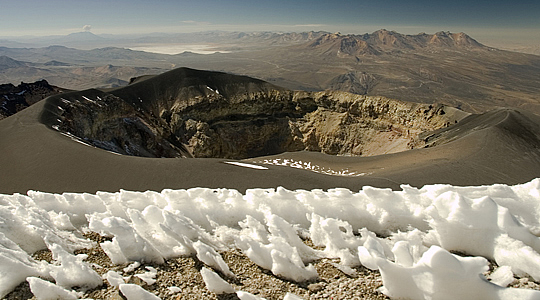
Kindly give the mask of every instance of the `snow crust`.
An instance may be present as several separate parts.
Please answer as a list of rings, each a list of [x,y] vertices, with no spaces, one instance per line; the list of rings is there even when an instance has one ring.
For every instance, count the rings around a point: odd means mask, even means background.
[[[201,274],[205,283],[205,284],[210,291],[217,294],[234,293],[236,292],[233,286],[221,278],[220,276],[210,269],[203,267],[201,270]]]
[[[135,284],[120,284],[119,288],[123,295],[129,300],[159,300],[160,298],[153,294],[147,291],[140,286]]]
[[[237,291],[239,292],[236,292],[237,297],[241,300],[266,300],[266,299],[252,294],[248,292],[241,291]]]
[[[38,300],[53,300],[62,299],[66,300],[79,299],[81,295],[76,292],[67,290],[55,284],[45,280],[35,277],[29,277],[26,279],[28,282],[31,290]]]
[[[135,276],[139,278],[143,281],[148,285],[152,285],[156,282],[157,270],[154,268],[150,266],[146,266],[145,268],[149,271],[141,274],[136,274]]]
[[[120,285],[125,283],[125,282],[122,276],[117,272],[113,271],[109,271],[102,277],[108,281],[109,285],[116,287],[117,287]]]
[[[184,255],[195,255],[206,265],[201,272],[208,289],[217,293],[235,293],[232,283],[235,277],[219,253],[229,249],[239,249],[256,264],[278,276],[293,281],[310,281],[319,277],[311,263],[322,258],[340,258],[338,268],[353,276],[357,265],[381,271],[384,287],[380,290],[392,298],[429,299],[540,299],[540,291],[506,288],[517,276],[528,276],[540,281],[540,178],[530,182],[515,186],[499,185],[475,187],[455,187],[447,185],[430,185],[419,189],[404,185],[400,191],[367,187],[357,192],[344,189],[292,191],[281,188],[248,190],[244,195],[235,190],[195,188],[187,190],[171,190],[139,192],[121,191],[116,193],[78,194],[71,193],[57,194],[29,191],[27,195],[0,195],[0,297],[4,296],[26,279],[33,290],[45,290],[52,295],[66,293],[80,298],[78,292],[100,286],[105,279],[129,299],[158,299],[137,285],[125,284],[119,273],[109,272],[102,278],[84,261],[85,255],[73,255],[74,250],[94,246],[82,236],[83,232],[94,231],[112,239],[99,244],[115,264],[134,263],[129,267],[136,268],[142,263],[162,263],[167,259]],[[54,264],[34,260],[30,255],[36,251],[47,248],[53,253]],[[154,283],[157,271],[149,266],[146,273],[137,275],[149,285]],[[488,269],[488,258],[500,266],[488,279],[483,275]],[[253,295],[237,290],[240,299],[258,299]],[[308,238],[317,248],[310,248],[303,240]],[[288,298],[297,299],[291,294]]]

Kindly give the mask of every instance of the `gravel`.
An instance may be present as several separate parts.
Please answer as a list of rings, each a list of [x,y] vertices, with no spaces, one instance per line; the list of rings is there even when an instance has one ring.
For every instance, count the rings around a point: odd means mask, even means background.
[[[236,278],[228,278],[222,274],[219,274],[238,291],[245,291],[266,299],[283,299],[286,293],[291,293],[305,299],[391,299],[377,291],[382,285],[382,280],[379,272],[369,270],[363,267],[354,268],[357,274],[349,275],[335,267],[339,260],[322,259],[313,263],[320,277],[315,281],[297,283],[277,277],[270,272],[259,267],[238,250],[231,250],[220,253],[232,272],[236,275]],[[95,271],[102,275],[112,270],[118,272],[125,278],[127,283],[137,284],[163,299],[217,299],[221,300],[234,299],[240,299],[234,294],[216,295],[207,289],[200,273],[201,268],[206,266],[194,256],[180,257],[168,260],[163,265],[151,264],[141,264],[132,270],[124,270],[130,264],[114,265],[97,243],[94,248],[77,251],[88,255],[86,261],[92,264]],[[100,287],[85,292],[84,298],[99,299],[125,299],[117,289],[104,280],[104,284]],[[14,291],[7,295],[4,299],[36,299],[30,291],[28,283],[23,282]],[[156,282],[150,286],[135,275],[147,272],[146,266],[151,266],[157,269]],[[540,289],[540,285],[527,277],[516,280],[509,286],[519,288]],[[52,256],[48,250],[37,251],[34,255],[34,259],[52,262]],[[89,233],[87,237],[97,242],[102,242],[104,238],[94,233]]]

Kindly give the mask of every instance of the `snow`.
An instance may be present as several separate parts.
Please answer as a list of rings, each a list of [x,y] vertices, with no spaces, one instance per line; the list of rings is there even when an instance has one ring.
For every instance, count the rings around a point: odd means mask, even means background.
[[[172,287],[168,287],[169,293],[172,294],[180,293],[182,291],[181,288],[174,286],[170,286]]]
[[[281,166],[285,166],[299,169],[308,170],[314,172],[319,173],[336,176],[349,176],[353,177],[364,176],[372,173],[370,172],[363,172],[351,171],[347,168],[339,170],[335,170],[330,168],[317,165],[309,161],[303,162],[305,161],[290,159],[277,158],[275,159],[266,159],[256,162],[263,164]]]
[[[69,253],[56,243],[48,246],[53,255],[53,259],[60,265],[55,265],[49,266],[50,270],[50,274],[54,279],[57,285],[67,289],[75,286],[87,289],[91,289],[103,284],[102,277],[93,270],[89,264],[83,261],[88,255],[74,255]]]
[[[225,275],[231,278],[237,278],[230,270],[228,266],[220,255],[211,247],[200,241],[196,241],[198,242],[193,243],[193,247],[196,251],[197,258],[204,263],[213,268],[218,270]]]
[[[0,233],[0,297],[4,297],[9,292],[26,279],[34,276],[47,277],[47,265],[43,263],[38,262],[33,259],[15,243],[6,237],[5,233]],[[2,222],[2,230],[5,230],[5,222]]]
[[[235,293],[234,287],[224,280],[217,274],[213,271],[205,267],[201,268],[201,274],[205,283],[206,287],[213,293],[220,294]]]
[[[490,278],[492,283],[496,284],[502,287],[506,287],[515,280],[510,266],[503,266],[498,268],[488,277]]]
[[[287,293],[284,297],[283,300],[302,300],[304,299],[296,295],[291,293]]]
[[[155,277],[157,276],[157,270],[154,268],[150,266],[146,266],[145,268],[149,271],[141,274],[135,274],[134,276],[138,277],[148,285],[153,285],[156,281]]]
[[[252,294],[248,292],[241,291],[237,291],[236,293],[238,298],[241,300],[264,300],[266,299]]]
[[[225,163],[238,166],[250,168],[254,169],[265,170],[269,168],[262,166],[260,166],[252,164],[245,163],[232,161],[226,161]]]
[[[147,291],[138,285],[134,284],[122,284],[118,287],[122,293],[127,299],[128,300],[156,300],[160,299],[159,297]]]
[[[123,278],[118,272],[113,271],[109,271],[103,276],[105,280],[106,279],[110,286],[119,287],[120,284],[124,284],[125,282]]]
[[[448,185],[433,185],[417,188],[403,185],[399,191],[366,187],[356,192],[341,188],[322,190],[251,189],[242,194],[235,190],[199,188],[141,192],[121,191],[114,193],[78,194],[74,193],[54,194],[32,191],[26,194],[0,195],[0,298],[4,296],[26,279],[33,290],[44,290],[38,297],[80,297],[69,289],[79,292],[101,285],[104,278],[113,286],[117,286],[128,299],[159,299],[155,296],[134,284],[125,284],[121,274],[111,271],[101,278],[85,261],[86,255],[73,255],[75,250],[95,246],[81,235],[85,232],[93,231],[110,238],[99,244],[114,264],[131,264],[122,271],[132,272],[143,264],[162,264],[166,259],[194,254],[205,266],[200,270],[208,289],[215,293],[234,293],[235,276],[220,255],[221,251],[237,249],[259,266],[284,279],[299,282],[314,280],[319,277],[311,262],[326,258],[340,260],[334,265],[346,274],[355,275],[355,267],[362,265],[381,272],[383,281],[382,291],[392,298],[429,299],[540,299],[540,291],[511,288],[506,287],[518,277],[540,281],[540,178],[527,183],[513,186],[501,185],[474,187],[455,187]],[[47,248],[53,253],[53,262],[37,261],[30,254]],[[155,281],[157,269],[146,267],[147,272],[135,275],[151,286]],[[494,261],[498,266],[487,279],[488,260]],[[253,294],[236,291],[240,299],[258,299]],[[315,250],[303,241],[308,238],[315,246]]]
[[[78,299],[80,296],[77,292],[71,291],[65,289],[48,281],[35,277],[29,277],[26,279],[28,282],[31,290],[35,297],[39,300],[53,300],[62,299],[67,300]]]

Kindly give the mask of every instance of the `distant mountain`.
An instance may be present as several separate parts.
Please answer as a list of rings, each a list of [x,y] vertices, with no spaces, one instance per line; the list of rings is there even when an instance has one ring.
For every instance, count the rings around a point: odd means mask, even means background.
[[[299,33],[293,32],[284,33],[268,32],[253,32],[251,33],[241,32],[237,34],[237,38],[243,41],[260,42],[268,42],[274,45],[285,44],[289,44],[300,43],[312,40],[328,34],[328,32],[320,31],[312,31],[308,32],[303,32]]]
[[[428,34],[422,33],[415,35],[406,35],[382,29],[369,34],[359,35],[343,35],[339,33],[330,33],[324,34],[316,39],[303,45],[306,48],[316,48],[326,54],[332,54],[340,56],[347,55],[353,56],[358,55],[378,55],[384,53],[399,51],[414,51],[439,48],[450,49],[487,49],[487,47],[481,44],[466,34],[462,33],[438,32],[434,34]]]
[[[22,67],[26,65],[25,63],[15,60],[7,56],[3,55],[4,56],[0,56],[0,71],[5,69],[12,68]]]
[[[71,33],[61,39],[68,41],[101,41],[106,39],[104,38],[96,35],[90,32],[79,32],[75,33]]]
[[[102,46],[109,41],[108,39],[98,36],[90,32],[76,32],[78,33],[73,33],[63,36],[54,36],[43,40],[50,45],[59,45],[77,48],[78,49],[85,49],[98,47]]]
[[[339,56],[344,55],[377,55],[379,52],[374,47],[364,40],[352,35],[342,35],[338,32],[333,34],[326,34],[313,41],[309,42],[305,46],[309,48],[319,49],[324,54],[330,54]]]

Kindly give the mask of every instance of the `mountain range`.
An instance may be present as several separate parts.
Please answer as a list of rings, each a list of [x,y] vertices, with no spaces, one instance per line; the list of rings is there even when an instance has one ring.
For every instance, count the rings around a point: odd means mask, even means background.
[[[427,48],[434,51],[441,48],[446,49],[483,49],[487,47],[479,43],[465,33],[438,32],[434,34],[403,35],[393,31],[389,31],[382,29],[371,34],[357,35],[343,35],[339,33],[329,34],[324,34],[307,45],[309,47],[323,49],[324,53],[330,53],[334,55],[349,56],[380,55],[384,53],[425,50]]]
[[[180,66],[239,74],[261,79],[289,89],[314,91],[337,90],[373,96],[380,96],[414,102],[437,103],[457,107],[469,112],[482,112],[494,107],[513,107],[540,113],[540,88],[536,80],[540,75],[540,56],[504,51],[485,46],[464,33],[439,32],[434,34],[405,35],[392,31],[380,30],[369,34],[355,35],[321,32],[294,33],[250,33],[210,32],[202,34],[197,40],[194,35],[166,36],[172,43],[187,42],[203,42],[217,51],[221,50],[228,53],[200,54],[186,52],[175,55],[169,55],[137,51],[115,47],[80,50],[63,46],[52,46],[41,48],[14,48],[0,47],[0,55],[11,59],[10,68],[2,67],[0,71],[0,81],[7,82],[29,82],[45,79],[53,85],[76,90],[94,87],[111,87],[124,84],[132,77],[162,73]],[[112,72],[102,73],[97,69],[109,67]],[[156,35],[156,41],[165,37]]]

